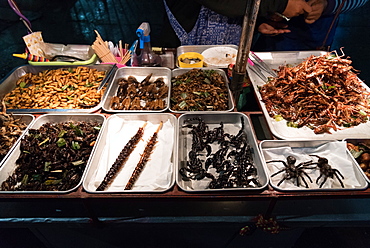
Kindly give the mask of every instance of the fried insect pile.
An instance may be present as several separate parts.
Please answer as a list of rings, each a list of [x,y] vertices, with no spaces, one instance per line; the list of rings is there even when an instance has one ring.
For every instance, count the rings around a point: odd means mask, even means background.
[[[112,97],[111,102],[111,108],[114,110],[161,110],[166,107],[166,103],[165,98],[168,97],[168,87],[165,83],[163,78],[158,78],[152,82],[151,80],[152,74],[150,74],[141,82],[137,81],[137,79],[133,76],[129,76],[127,79],[125,78],[120,79],[118,83],[119,86],[117,91],[116,96]]]
[[[228,106],[228,91],[226,83],[222,75],[213,70],[193,69],[185,73],[172,78],[171,99],[171,109],[177,111],[218,111],[227,110]]]
[[[296,165],[296,158],[290,155],[286,159],[286,161],[280,160],[275,160],[265,161],[268,163],[281,162],[285,167],[271,175],[271,178],[279,174],[284,172],[281,180],[276,184],[279,186],[286,180],[294,180],[298,188],[301,184],[300,181],[302,181],[306,188],[310,188],[304,177],[305,176],[312,183],[311,177],[307,174],[305,170],[309,169],[310,170],[319,170],[320,174],[316,179],[315,183],[321,188],[324,185],[328,178],[337,179],[343,189],[344,185],[342,180],[344,177],[339,170],[333,168],[329,163],[327,158],[316,155],[309,155],[317,158],[317,161],[310,160],[305,162],[302,162]]]
[[[263,101],[270,116],[276,119],[282,118],[288,121],[288,126],[297,127],[309,126],[317,134],[324,133],[328,133],[332,130],[336,131],[343,127],[348,127],[355,126],[368,121],[370,115],[369,94],[363,86],[363,83],[359,80],[355,71],[351,65],[352,61],[334,53],[329,53],[319,56],[311,56],[295,67],[280,66],[277,77],[260,87],[260,91]]]
[[[4,96],[6,102],[7,108],[12,109],[80,109],[96,107],[101,101],[105,90],[97,91],[98,87],[105,76],[105,71],[99,71],[96,69],[81,66],[74,68],[64,68],[45,70],[38,73],[27,73],[19,78],[16,83],[16,88]]]
[[[195,120],[199,121],[197,125],[185,124],[182,128],[190,128],[190,133],[192,136],[192,144],[191,149],[188,153],[188,159],[185,167],[180,168],[179,172],[184,181],[195,180],[201,180],[206,177],[211,179],[211,183],[207,186],[211,189],[232,188],[247,188],[260,187],[261,185],[259,181],[256,168],[253,159],[253,151],[248,142],[244,128],[244,121],[241,117],[242,127],[236,135],[229,134],[224,132],[223,122],[220,126],[210,130],[201,117],[187,120],[189,122]],[[211,144],[216,145],[219,150],[212,152]],[[208,170],[212,168],[216,170],[216,174],[211,174]]]
[[[9,150],[14,144],[21,135],[24,130],[26,129],[27,125],[20,119],[18,119],[14,118],[14,116],[10,114],[6,114],[6,110],[4,102],[2,103],[3,107],[0,113],[0,161],[2,160],[9,151]]]
[[[22,140],[20,146],[20,155],[16,161],[16,166],[15,170],[1,186],[1,190],[6,191],[63,191],[71,189],[77,185],[80,181],[93,147],[96,141],[101,125],[96,122],[78,122],[70,121],[59,123],[45,123],[38,129],[30,129],[28,134]]]
[[[370,146],[369,142],[360,142],[357,144],[349,142],[347,142],[347,147],[350,152],[352,155],[356,160],[361,168],[364,172],[368,179],[370,179]]]

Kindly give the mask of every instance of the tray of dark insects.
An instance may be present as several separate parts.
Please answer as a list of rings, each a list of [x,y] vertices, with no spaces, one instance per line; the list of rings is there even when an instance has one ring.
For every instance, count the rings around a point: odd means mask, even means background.
[[[232,113],[224,113],[184,114],[179,117],[178,134],[179,132],[178,155],[178,162],[176,170],[176,182],[181,189],[188,192],[202,192],[223,191],[238,190],[251,191],[260,190],[267,186],[268,180],[266,170],[261,160],[261,156],[249,118],[245,114],[234,112]]]
[[[124,67],[117,70],[113,80],[107,92],[107,94],[102,107],[105,111],[114,113],[125,112],[163,112],[167,110],[169,106],[169,95],[171,75],[171,70],[163,67]]]
[[[172,70],[170,98],[170,111],[175,113],[198,112],[229,112],[234,110],[234,102],[232,94],[229,88],[229,82],[225,72],[221,69],[197,68],[198,69],[186,68],[180,68]]]
[[[361,171],[369,184],[370,182],[370,139],[344,139],[345,142],[347,142],[347,148],[352,156],[351,157],[359,166],[361,169]]]
[[[262,155],[263,163],[266,165],[271,186],[277,190],[284,191],[318,191],[359,190],[363,190],[367,188],[368,184],[359,166],[355,163],[346,147],[346,142],[331,140],[318,140],[314,141],[308,140],[264,140],[259,144]]]
[[[14,149],[21,138],[35,119],[34,115],[28,114],[1,114],[0,119],[0,125],[1,129],[0,138],[1,142],[0,147],[1,147],[0,152],[0,168],[2,164],[11,153],[13,149]]]
[[[68,193],[78,188],[81,184],[86,174],[86,170],[89,165],[91,155],[94,151],[100,137],[101,129],[104,128],[105,120],[105,116],[98,114],[70,114],[47,114],[39,116],[30,126],[0,169],[0,193]]]
[[[274,136],[280,139],[295,140],[342,140],[346,138],[370,138],[370,122],[369,87],[359,79],[362,74],[357,75],[356,69],[351,67],[351,62],[341,51],[328,53],[321,51],[305,51],[293,52],[266,52],[256,53],[270,68],[275,70],[276,76],[271,76],[259,63],[254,60],[255,66],[247,68],[257,97],[269,127]]]
[[[63,66],[40,66],[26,65],[15,68],[4,80],[0,82],[0,98],[4,97],[5,105],[6,103],[7,112],[18,113],[91,113],[100,109],[102,105],[102,101],[106,93],[106,88],[110,81],[111,77],[107,77],[108,73],[113,66],[100,64],[98,65],[89,65],[79,66],[75,65]],[[106,82],[105,86],[99,91],[98,87],[102,82]]]
[[[171,188],[175,184],[174,171],[176,160],[177,135],[175,131],[177,127],[177,119],[173,114],[167,113],[161,113],[151,114],[139,113],[137,114],[114,114],[109,117],[96,151],[92,157],[92,161],[83,184],[84,189],[90,193],[132,193],[136,192],[140,193],[147,192],[152,193],[159,192],[163,192]]]

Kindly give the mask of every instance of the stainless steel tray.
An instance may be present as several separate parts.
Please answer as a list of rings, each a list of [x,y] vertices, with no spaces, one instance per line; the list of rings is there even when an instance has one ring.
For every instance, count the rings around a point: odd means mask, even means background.
[[[234,100],[233,95],[229,87],[229,81],[224,70],[220,69],[202,68],[198,68],[196,69],[207,70],[213,70],[220,74],[224,79],[228,92],[228,109],[224,111],[176,111],[172,109],[171,108],[171,104],[170,102],[169,110],[174,113],[195,113],[214,112],[228,112],[233,111],[235,106],[234,104]],[[173,70],[172,71],[172,78],[185,73],[193,69],[191,68],[178,68]],[[170,97],[171,99],[172,90],[170,92]]]
[[[45,43],[44,50],[46,57],[51,58],[57,56],[61,56],[55,60],[46,62],[40,62],[28,61],[29,64],[37,66],[51,66],[58,65],[56,66],[65,65],[83,65],[94,64],[99,59],[90,45],[72,44],[66,44],[68,45],[53,43]],[[69,56],[80,59],[74,61],[74,59],[68,59],[68,55]],[[67,56],[67,58],[63,58],[63,56]]]
[[[90,193],[130,193],[137,192],[142,193],[147,192],[151,193],[158,192],[163,192],[171,188],[175,182],[173,171],[175,167],[176,159],[177,135],[177,121],[175,115],[168,113],[164,113],[148,114],[141,113],[137,114],[117,114],[111,115],[108,119],[95,153],[93,154],[91,164],[88,170],[87,175],[83,183],[83,188]],[[138,128],[143,127],[145,122],[147,123],[144,129],[144,134],[141,140],[137,145],[122,168],[106,190],[102,191],[95,191],[98,187],[122,150],[130,139],[136,134]],[[150,137],[151,138],[161,121],[163,124],[162,128],[158,133],[158,140],[152,153],[139,178],[131,190],[124,190],[125,186],[138,162]]]
[[[227,191],[241,190],[244,191],[254,191],[264,189],[268,184],[268,179],[266,169],[262,161],[260,151],[259,151],[255,135],[253,131],[249,117],[242,113],[234,112],[232,113],[211,113],[195,114],[189,113],[181,115],[178,120],[179,124],[178,125],[178,161],[176,170],[176,184],[183,190],[189,192],[204,192]],[[225,132],[234,135],[238,133],[242,126],[241,119],[244,121],[244,132],[246,133],[248,141],[252,151],[252,157],[257,171],[257,175],[261,186],[253,188],[233,188],[211,189],[207,188],[210,180],[206,179],[190,181],[183,180],[182,176],[180,175],[179,170],[186,165],[188,158],[188,154],[191,149],[192,143],[191,134],[188,133],[190,129],[188,128],[182,128],[185,122],[189,119],[198,118],[198,117],[202,118],[209,128],[210,130],[216,127],[219,127],[221,122],[223,123]],[[186,123],[187,124],[197,124],[196,119],[192,122]],[[198,157],[203,160],[204,156]]]
[[[25,134],[35,119],[35,118],[33,115],[29,114],[13,114],[13,117],[16,119],[21,119],[22,121],[26,126],[26,127],[22,132],[22,133],[17,140],[9,149],[9,150],[2,160],[0,162],[0,168],[4,162],[11,153],[21,139]]]
[[[147,112],[151,112],[155,113],[162,112],[168,110],[170,101],[169,98],[171,86],[171,70],[167,68],[163,67],[124,67],[117,70],[112,81],[105,97],[103,100],[103,104],[102,109],[108,112],[117,113],[143,112],[143,113]],[[150,81],[154,81],[158,78],[163,78],[164,82],[169,88],[168,95],[165,100],[166,104],[164,109],[160,110],[115,110],[111,108],[111,101],[112,97],[116,95],[119,86],[118,85],[119,80],[123,78],[127,78],[129,76],[133,76],[140,82],[147,76],[152,73],[153,74]]]
[[[183,45],[185,46],[180,46],[177,48],[176,55],[177,53],[176,61],[176,65],[178,68],[178,57],[182,54],[188,52],[196,52],[201,54],[201,53],[207,49],[214,47],[229,47],[238,50],[238,46],[236,45]],[[213,68],[225,68],[223,67],[207,67],[208,69]]]
[[[43,124],[48,123],[57,123],[69,121],[83,121],[87,122],[92,121],[96,121],[101,124],[103,130],[107,118],[100,114],[46,114],[40,116],[32,122],[27,131],[24,135],[27,135],[29,129],[36,129],[40,128]],[[8,157],[4,162],[0,170],[0,184],[7,179],[9,175],[11,175],[16,168],[16,161],[20,154],[20,142],[18,142],[16,146]],[[71,192],[78,188],[81,184],[86,175],[87,168],[89,167],[91,159],[91,155],[94,154],[97,145],[95,144],[90,155],[90,157],[86,165],[85,170],[83,174],[79,183],[75,187],[65,191],[0,191],[0,194],[5,193],[18,194],[31,193],[54,194],[58,194]],[[95,142],[98,143],[102,133],[101,130]]]
[[[360,143],[364,143],[368,144],[370,143],[370,139],[344,139],[343,141],[351,143],[355,145],[358,145]],[[370,178],[368,178],[356,160],[352,155],[350,152],[351,156],[352,160],[353,158],[354,163],[358,165],[361,171],[361,172],[365,178],[368,183],[370,184]]]
[[[248,72],[258,100],[269,127],[273,135],[279,139],[300,140],[334,140],[332,139],[340,140],[347,138],[370,138],[370,121],[351,128],[344,128],[343,130],[333,131],[332,134],[327,133],[321,134],[315,134],[309,127],[296,128],[288,127],[286,120],[277,121],[269,116],[268,112],[264,103],[263,103],[261,95],[258,88],[265,83],[255,72],[248,67]],[[291,51],[293,52],[266,52],[256,53],[264,62],[274,69],[278,69],[279,66],[287,64],[296,65],[303,61],[307,58],[312,55],[318,56],[327,53],[322,51],[305,51],[297,52]],[[269,77],[270,75],[262,71],[265,77]],[[365,83],[364,86],[369,92],[370,89]]]
[[[328,140],[264,140],[259,144],[262,155],[262,159],[267,169],[271,186],[277,190],[282,191],[328,191],[351,190],[363,190],[367,188],[368,184],[359,166],[351,158],[351,156],[346,148],[346,143],[342,141]],[[279,160],[286,161],[286,157],[290,155],[294,156],[297,160],[295,166],[302,162],[313,161],[317,161],[317,158],[310,156],[315,154],[327,158],[333,169],[338,169],[345,179],[341,179],[345,186],[343,189],[336,177],[335,179],[328,178],[321,188],[320,187],[323,178],[320,178],[317,185],[316,181],[320,174],[319,169],[314,165],[306,167],[315,167],[315,169],[303,169],[311,179],[312,184],[304,174],[303,177],[308,185],[307,189],[304,183],[301,179],[298,187],[295,180],[285,180],[279,185],[278,185],[283,178],[284,172],[280,173],[273,177],[270,176],[284,168],[284,164],[280,162],[266,163],[266,161],[275,160]]]
[[[0,98],[1,98],[11,91],[16,88],[16,82],[19,78],[27,73],[37,73],[42,71],[63,68],[76,68],[82,65],[55,66],[41,66],[25,65],[16,68],[11,71],[0,83]],[[96,111],[100,109],[102,105],[102,102],[106,94],[106,90],[103,95],[102,99],[98,105],[94,107],[90,108],[82,109],[7,109],[7,112],[18,113],[61,113],[65,112],[72,113],[91,113]],[[108,71],[113,65],[102,64],[97,65],[83,65],[83,67],[87,67],[89,68],[96,69],[99,71]],[[109,79],[106,85],[109,85],[110,81]]]

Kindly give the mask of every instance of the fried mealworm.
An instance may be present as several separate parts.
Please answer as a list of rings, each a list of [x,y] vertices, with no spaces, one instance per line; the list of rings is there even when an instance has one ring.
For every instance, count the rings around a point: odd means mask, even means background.
[[[137,180],[145,166],[148,161],[150,156],[154,149],[155,144],[157,143],[158,133],[161,128],[163,124],[163,122],[161,122],[156,130],[153,135],[147,143],[147,144],[141,157],[128,182],[125,187],[125,190],[131,190],[133,186]]]
[[[142,128],[141,126],[135,135],[129,140],[125,146],[121,151],[117,158],[107,173],[105,177],[101,183],[97,188],[96,191],[104,191],[110,183],[114,180],[118,173],[122,168],[127,161],[130,155],[135,148],[138,143],[141,139],[144,133],[144,129],[147,123],[145,123]]]

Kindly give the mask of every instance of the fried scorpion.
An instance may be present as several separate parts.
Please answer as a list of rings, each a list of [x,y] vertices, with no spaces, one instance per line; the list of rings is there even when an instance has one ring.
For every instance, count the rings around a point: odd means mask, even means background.
[[[206,177],[212,179],[208,186],[210,189],[233,188],[240,188],[259,187],[261,185],[258,179],[257,170],[254,164],[252,155],[253,151],[248,143],[246,135],[244,131],[244,119],[241,117],[241,129],[235,136],[224,132],[222,121],[219,126],[209,131],[209,128],[199,116],[198,118],[190,119],[184,122],[198,121],[198,125],[186,124],[182,128],[191,128],[189,133],[192,134],[192,147],[188,154],[188,159],[185,167],[180,168],[179,172],[184,181],[195,180],[200,180]],[[212,154],[210,144],[217,143],[220,148]],[[211,168],[216,168],[217,175],[213,175],[207,171]],[[200,158],[202,156],[206,157],[205,161]],[[206,149],[206,155],[201,154]]]

